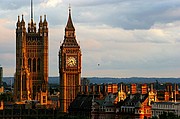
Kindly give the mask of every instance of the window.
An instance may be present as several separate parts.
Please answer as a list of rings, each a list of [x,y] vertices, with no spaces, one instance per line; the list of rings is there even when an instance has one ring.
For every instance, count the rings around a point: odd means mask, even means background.
[[[25,66],[25,58],[23,58],[23,66]]]
[[[40,58],[38,58],[37,63],[37,71],[40,72]]]
[[[31,58],[29,58],[28,61],[28,66],[30,70],[31,73]]]
[[[41,88],[40,87],[39,85],[37,89],[39,92]]]
[[[36,72],[36,59],[34,57],[33,62],[33,72]]]
[[[20,57],[20,67],[22,64],[22,59]]]
[[[43,103],[46,103],[46,96],[43,96]]]
[[[23,75],[22,78],[22,91],[26,91],[26,75]]]

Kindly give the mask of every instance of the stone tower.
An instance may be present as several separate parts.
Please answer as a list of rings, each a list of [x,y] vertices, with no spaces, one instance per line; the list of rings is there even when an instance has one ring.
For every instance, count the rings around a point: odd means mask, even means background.
[[[16,70],[14,84],[14,99],[17,101],[32,100],[36,100],[40,101],[41,104],[47,104],[48,83],[48,24],[46,19],[46,15],[44,15],[44,19],[42,21],[42,16],[40,16],[39,27],[37,31],[36,27],[36,23],[34,23],[33,18],[32,11],[31,14],[31,19],[29,24],[28,22],[28,28],[26,32],[26,29],[25,22],[22,14],[22,18],[21,21],[19,16],[18,15],[18,20],[16,26]]]
[[[81,52],[79,44],[78,44],[76,39],[75,30],[71,17],[71,10],[69,7],[69,15],[66,27],[65,28],[65,33],[64,40],[60,47],[59,56],[59,65],[60,83],[60,103],[61,111],[66,113],[70,104],[75,98],[78,93],[80,88],[81,70]]]

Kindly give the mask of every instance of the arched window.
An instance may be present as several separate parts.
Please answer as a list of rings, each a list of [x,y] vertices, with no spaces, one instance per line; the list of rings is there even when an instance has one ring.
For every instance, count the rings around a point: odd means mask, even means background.
[[[33,98],[35,98],[36,94],[36,86],[33,86]]]
[[[39,85],[37,90],[40,91],[41,89]]]
[[[34,57],[33,62],[33,72],[36,72],[36,59]]]
[[[23,67],[25,64],[25,58],[23,58]]]
[[[20,66],[22,66],[22,59],[20,57]]]
[[[38,58],[37,63],[37,71],[40,72],[40,58]]]
[[[32,71],[31,68],[31,58],[29,58],[28,61],[28,66],[30,70],[30,73]]]

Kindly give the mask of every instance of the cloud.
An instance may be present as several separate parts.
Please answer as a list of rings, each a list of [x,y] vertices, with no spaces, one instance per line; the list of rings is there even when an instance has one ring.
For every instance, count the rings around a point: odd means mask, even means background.
[[[15,36],[14,30],[13,30],[8,27],[12,25],[12,21],[8,19],[0,19],[0,22],[4,24],[1,24],[0,27],[0,32],[1,30],[0,34],[1,38],[0,39],[0,65],[3,66],[4,70],[3,69],[5,76],[9,75],[7,76],[12,76],[14,74],[15,60],[15,43],[14,34]]]
[[[42,1],[41,6],[42,6],[46,8],[47,7],[55,7],[59,4],[62,3],[62,0],[47,0],[43,2]]]
[[[154,0],[150,1],[138,0],[93,0],[89,1],[79,0],[70,0],[72,11],[72,17],[76,32],[77,39],[80,44],[82,51],[82,58],[83,64],[82,76],[108,76],[119,77],[142,76],[171,76],[178,77],[180,68],[180,57],[179,53],[180,49],[180,33],[178,29],[180,29],[180,15],[178,14],[180,10],[180,0],[166,0],[160,1]],[[27,24],[30,18],[30,1],[26,1],[18,0],[14,1],[10,0],[2,0],[0,6],[1,11],[0,12],[0,33],[1,37],[0,44],[0,63],[5,69],[5,76],[13,76],[15,69],[15,33],[17,18],[18,15],[24,14],[26,23]],[[64,38],[64,29],[66,25],[68,16],[68,7],[69,1],[65,0],[60,1],[54,0],[34,0],[34,20],[38,27],[39,16],[46,14],[49,26],[49,76],[58,76],[58,54],[60,43]],[[100,63],[100,66],[96,65]]]
[[[91,71],[92,75],[90,76],[96,75],[102,75],[98,73],[105,70],[109,71],[110,70],[114,71],[115,70],[120,71],[127,70],[125,71],[132,70],[138,70],[138,71],[142,70],[151,72],[154,70],[161,72],[162,71],[172,69],[172,73],[178,69],[179,69],[180,65],[178,62],[180,59],[180,57],[176,51],[180,51],[180,43],[175,42],[180,36],[179,34],[174,37],[174,32],[169,31],[168,25],[163,25],[168,27],[164,28],[166,29],[162,29],[157,25],[149,30],[143,29],[145,30],[128,30],[117,28],[116,29],[108,26],[96,27],[85,26],[77,27],[78,31],[79,30],[84,32],[78,33],[79,39],[80,39],[83,53],[83,67],[86,67],[85,71],[84,76],[88,76],[87,72]],[[135,76],[132,71],[130,76]],[[100,68],[98,65],[96,64],[100,64]],[[172,27],[171,25],[171,29],[173,29]],[[173,28],[176,29],[177,27]]]
[[[63,0],[63,2],[69,4],[69,3],[76,6],[84,7],[91,6],[95,6],[107,4],[115,4],[121,1],[122,0],[105,0],[107,1],[101,0],[91,0],[87,1],[83,0],[72,0],[66,1],[68,0]]]
[[[30,7],[30,5],[31,1],[29,0],[23,0],[23,3],[22,0],[1,0],[0,9],[7,10],[12,10],[19,9],[23,7],[28,7],[26,6]],[[45,0],[33,0],[33,4],[35,5],[40,3]]]
[[[175,0],[171,1],[166,1],[168,0],[163,1],[159,1],[155,0],[154,2],[150,1],[143,2],[145,1],[143,0],[128,0],[126,1],[114,1],[110,4],[106,4],[106,2],[102,1],[100,2],[103,4],[98,4],[98,6],[96,6],[97,4],[93,6],[90,5],[86,7],[79,7],[78,15],[74,15],[79,17],[79,22],[85,21],[83,22],[90,24],[88,23],[95,24],[93,23],[100,24],[104,24],[109,25],[115,27],[120,27],[126,29],[148,29],[155,24],[159,22],[162,22],[167,23],[173,21],[174,21],[180,18],[179,14],[175,11],[179,10],[180,4],[180,2]],[[78,3],[83,5],[83,3]]]

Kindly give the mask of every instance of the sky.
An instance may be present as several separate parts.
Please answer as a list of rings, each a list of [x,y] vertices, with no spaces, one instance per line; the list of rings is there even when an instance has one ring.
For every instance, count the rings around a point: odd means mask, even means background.
[[[64,35],[64,31],[68,17],[68,8],[70,3],[73,21],[76,31],[76,38],[82,50],[82,77],[161,77],[180,77],[180,0],[34,0],[34,20],[38,26],[40,16],[47,16],[49,31],[49,76],[58,76],[58,53],[60,45],[63,41]],[[16,37],[15,33],[17,18],[23,14],[26,22],[26,29],[30,19],[30,0],[1,0],[0,9],[0,63],[3,68],[3,76],[14,76],[15,71],[16,45]]]

